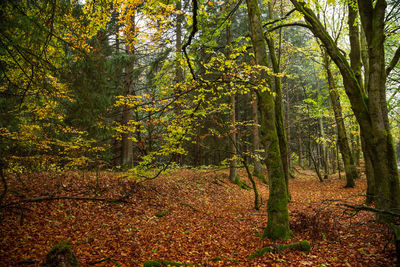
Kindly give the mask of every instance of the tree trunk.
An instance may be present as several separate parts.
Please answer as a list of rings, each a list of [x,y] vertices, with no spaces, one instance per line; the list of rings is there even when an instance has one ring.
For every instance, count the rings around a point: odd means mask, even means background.
[[[181,88],[181,84],[184,80],[184,76],[181,62],[182,54],[182,28],[183,14],[181,14],[182,9],[181,4],[181,0],[176,1],[176,12],[177,10],[176,19],[176,26],[175,30],[176,36],[175,50],[176,56],[175,81],[175,97],[174,108],[175,116],[179,119],[181,112],[181,108],[180,99],[182,92]],[[172,156],[172,160],[178,165],[182,164],[182,154],[178,153],[174,153]]]
[[[235,127],[236,123],[235,100],[235,95],[233,94],[229,96],[230,102],[230,140],[229,144],[230,156],[232,158],[230,161],[230,170],[229,179],[234,183],[238,183],[237,164],[236,153],[237,155],[236,146],[236,138]]]
[[[231,158],[230,163],[230,169],[229,178],[233,183],[237,184],[239,181],[237,170],[237,158],[236,160],[237,153],[237,149],[236,118],[236,102],[235,95],[232,90],[231,91],[229,97],[230,109],[230,113],[229,115],[230,119],[229,136],[230,134],[229,147],[230,154],[229,157]],[[230,45],[232,41],[232,31],[231,24],[226,25],[226,56],[229,57],[230,51]],[[228,76],[228,83],[230,78]],[[232,89],[230,86],[229,85],[229,89]]]
[[[254,175],[263,181],[266,182],[265,178],[263,174],[262,165],[258,157],[260,146],[259,129],[258,114],[257,95],[253,90],[252,92],[252,117],[254,124],[252,128],[253,134],[253,152],[255,157],[254,158]]]
[[[365,170],[367,182],[366,203],[367,204],[372,204],[375,200],[375,184],[374,171],[372,161],[372,159],[370,155],[370,150],[366,149],[366,145],[363,137],[361,134],[361,142],[364,158],[365,166]]]
[[[344,163],[344,167],[346,175],[346,183],[345,188],[354,187],[355,185],[354,180],[358,178],[358,175],[351,152],[347,137],[346,130],[342,113],[342,108],[340,102],[340,98],[336,88],[336,85],[331,70],[330,65],[330,61],[327,54],[322,51],[323,55],[324,62],[324,66],[326,73],[328,82],[329,92],[330,97],[332,105],[334,112],[335,121],[338,135],[338,144],[342,157]]]
[[[318,110],[318,114],[319,132],[319,136],[321,137],[322,141],[319,142],[318,146],[320,150],[321,154],[319,157],[322,166],[324,170],[324,179],[327,179],[329,171],[328,170],[327,151],[325,142],[326,142],[325,132],[322,115],[321,113],[321,109],[319,106]],[[318,76],[319,75],[316,75],[317,83],[317,94],[318,102],[320,103],[321,88],[320,84],[320,80]]]
[[[298,131],[297,130],[298,138],[298,163],[300,167],[304,169],[303,158],[303,146],[302,133],[301,128],[299,123],[297,127]]]
[[[275,76],[274,77],[274,84],[271,80],[270,86],[274,85],[275,97],[275,109],[277,134],[278,134],[280,153],[281,154],[282,166],[284,171],[286,187],[287,192],[287,196],[290,197],[289,188],[289,173],[288,150],[287,141],[285,133],[282,108],[283,104],[282,87],[281,82],[281,78],[277,76],[280,72],[280,68],[278,60],[275,49],[275,44],[272,33],[267,33],[265,38],[267,42],[268,47],[272,65]],[[269,15],[270,19],[274,19],[272,3],[268,1],[268,5]]]
[[[133,153],[132,134],[129,128],[129,123],[133,118],[132,106],[128,105],[124,105],[122,113],[122,124],[125,128],[125,130],[122,134],[121,147],[121,165],[127,167],[131,167],[132,165]],[[124,96],[130,96],[133,92],[133,71],[134,67],[133,50],[128,47],[127,52],[130,56],[130,59],[128,65],[125,69],[124,90]]]
[[[288,202],[284,171],[283,169],[279,146],[279,141],[277,131],[274,99],[271,91],[266,90],[264,91],[257,91],[258,100],[261,117],[261,139],[266,151],[265,160],[269,176],[270,184],[269,197],[267,206],[268,216],[268,221],[267,226],[263,234],[263,238],[268,237],[274,239],[282,238],[287,240],[292,234],[289,228],[289,215],[287,206]],[[256,60],[256,64],[263,66],[268,66],[268,61],[260,11],[257,0],[246,0],[247,5],[251,39]],[[262,71],[262,78],[269,79],[265,71]]]

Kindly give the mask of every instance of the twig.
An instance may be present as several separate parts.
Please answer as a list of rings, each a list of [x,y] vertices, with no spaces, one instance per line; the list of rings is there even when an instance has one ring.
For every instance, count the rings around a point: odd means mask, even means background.
[[[113,199],[102,198],[90,197],[65,196],[47,196],[24,199],[18,202],[14,202],[6,204],[7,205],[0,206],[0,209],[8,208],[11,207],[16,206],[20,207],[21,204],[26,203],[38,202],[47,201],[60,200],[65,199],[70,200],[91,201],[98,201],[111,203],[126,202],[128,202],[126,200],[132,193],[135,188],[136,183],[134,183],[131,187],[131,188],[126,194],[119,198]]]
[[[87,264],[92,265],[93,265],[107,261],[111,261],[113,263],[118,266],[122,266],[121,265],[118,261],[113,260],[111,257],[107,257],[100,260],[96,261],[94,261]]]
[[[360,206],[352,205],[344,203],[340,205],[356,210],[354,211],[358,212],[359,211],[368,211],[377,213],[386,214],[396,217],[399,217],[400,219],[400,214],[398,213],[393,212],[388,210],[382,210],[366,206]]]

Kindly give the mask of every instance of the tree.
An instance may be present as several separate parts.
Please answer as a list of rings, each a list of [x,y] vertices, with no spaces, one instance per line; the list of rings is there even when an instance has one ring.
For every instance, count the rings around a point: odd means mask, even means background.
[[[282,238],[287,240],[292,234],[289,228],[288,198],[283,167],[280,153],[278,133],[277,133],[275,104],[271,88],[260,91],[256,91],[261,115],[261,140],[265,150],[265,161],[268,171],[270,183],[270,187],[267,211],[268,211],[268,222],[262,237],[268,237],[274,239]],[[260,78],[269,79],[265,69],[268,65],[268,60],[266,51],[267,47],[262,26],[261,15],[257,0],[246,0],[248,12],[248,16],[250,28],[250,36],[252,41],[256,64],[262,67]]]
[[[279,77],[280,71],[280,63],[276,53],[274,37],[273,33],[267,32],[265,36],[266,41],[268,46],[270,58],[271,58],[272,67],[274,74],[273,84],[271,79],[270,87],[275,89],[274,91],[276,95],[275,98],[275,105],[276,125],[279,142],[280,154],[281,154],[282,166],[284,171],[287,195],[290,199],[289,186],[289,173],[288,148],[286,136],[285,131],[285,127],[283,119],[283,99],[281,78]],[[270,19],[273,20],[274,18],[273,6],[271,2],[268,2],[268,10]]]
[[[355,187],[354,180],[358,178],[358,174],[354,162],[353,155],[352,155],[347,137],[346,130],[342,113],[342,108],[340,103],[340,99],[330,65],[330,61],[327,55],[322,51],[323,55],[324,65],[328,82],[329,92],[330,97],[334,114],[337,129],[338,141],[339,148],[342,156],[346,175],[346,183],[345,187]]]

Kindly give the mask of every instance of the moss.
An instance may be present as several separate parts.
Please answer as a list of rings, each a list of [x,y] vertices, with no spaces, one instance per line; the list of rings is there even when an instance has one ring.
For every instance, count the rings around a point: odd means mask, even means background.
[[[272,252],[272,248],[270,247],[264,247],[260,249],[255,252],[251,255],[247,257],[247,259],[251,259],[256,257],[260,257],[270,252]]]
[[[181,263],[165,260],[157,260],[159,261],[152,260],[148,260],[144,263],[144,267],[155,267],[172,266],[189,266],[186,264],[179,264]]]
[[[169,214],[169,210],[163,210],[158,212],[154,215],[159,218],[160,218],[165,216]]]
[[[81,266],[73,253],[71,246],[69,242],[59,242],[58,244],[52,247],[50,251],[46,256],[46,258],[42,266],[55,267],[61,266],[72,267],[76,267]]]
[[[268,253],[278,252],[288,250],[308,251],[311,251],[311,247],[310,243],[306,240],[290,244],[280,244],[276,246],[264,247],[258,250],[254,253],[252,255],[248,256],[248,260],[256,257],[260,257]]]
[[[281,238],[284,240],[288,240],[289,238],[293,237],[293,233],[292,232],[287,225],[275,224],[274,225],[269,223],[264,231],[262,238],[263,239],[268,237],[274,240]]]
[[[263,234],[262,239],[266,238],[270,238],[274,240],[281,238],[284,240],[291,238],[294,234],[290,231],[289,224],[289,215],[287,207],[287,197],[284,193],[285,199],[279,199],[277,198],[268,200],[267,211],[268,209],[268,222]],[[286,189],[282,188],[283,192]]]
[[[299,242],[297,247],[296,248],[297,250],[302,251],[311,251],[311,247],[310,243],[306,240],[301,241]]]
[[[221,256],[216,256],[218,257],[215,257],[209,260],[214,262],[221,261],[222,260]]]

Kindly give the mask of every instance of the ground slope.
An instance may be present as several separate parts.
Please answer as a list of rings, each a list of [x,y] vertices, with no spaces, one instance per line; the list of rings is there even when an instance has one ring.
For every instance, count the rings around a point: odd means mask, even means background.
[[[83,266],[115,266],[116,262],[124,266],[143,266],[144,261],[163,259],[203,266],[346,266],[389,266],[395,263],[393,246],[389,241],[391,234],[387,227],[374,224],[374,215],[366,212],[354,214],[345,211],[337,205],[344,201],[361,205],[365,191],[365,178],[356,181],[356,189],[344,189],[345,181],[332,176],[321,184],[312,172],[300,169],[290,184],[292,201],[289,205],[291,228],[296,236],[290,242],[308,239],[312,244],[312,252],[286,251],[248,260],[248,256],[261,247],[275,244],[270,240],[260,240],[259,236],[266,224],[266,203],[268,196],[268,186],[258,183],[263,202],[260,212],[253,209],[253,190],[244,190],[229,183],[226,171],[205,171],[183,170],[172,171],[155,180],[134,185],[133,180],[119,174],[72,172],[57,174],[46,173],[7,177],[9,188],[6,203],[37,196],[80,196],[112,199],[117,198],[131,189],[131,194],[125,203],[110,203],[99,201],[67,200],[57,200],[26,203],[18,207],[2,209],[2,220],[0,224],[0,266],[10,266],[23,261],[42,261],[51,247],[60,241],[68,241],[72,244],[77,257]]]

